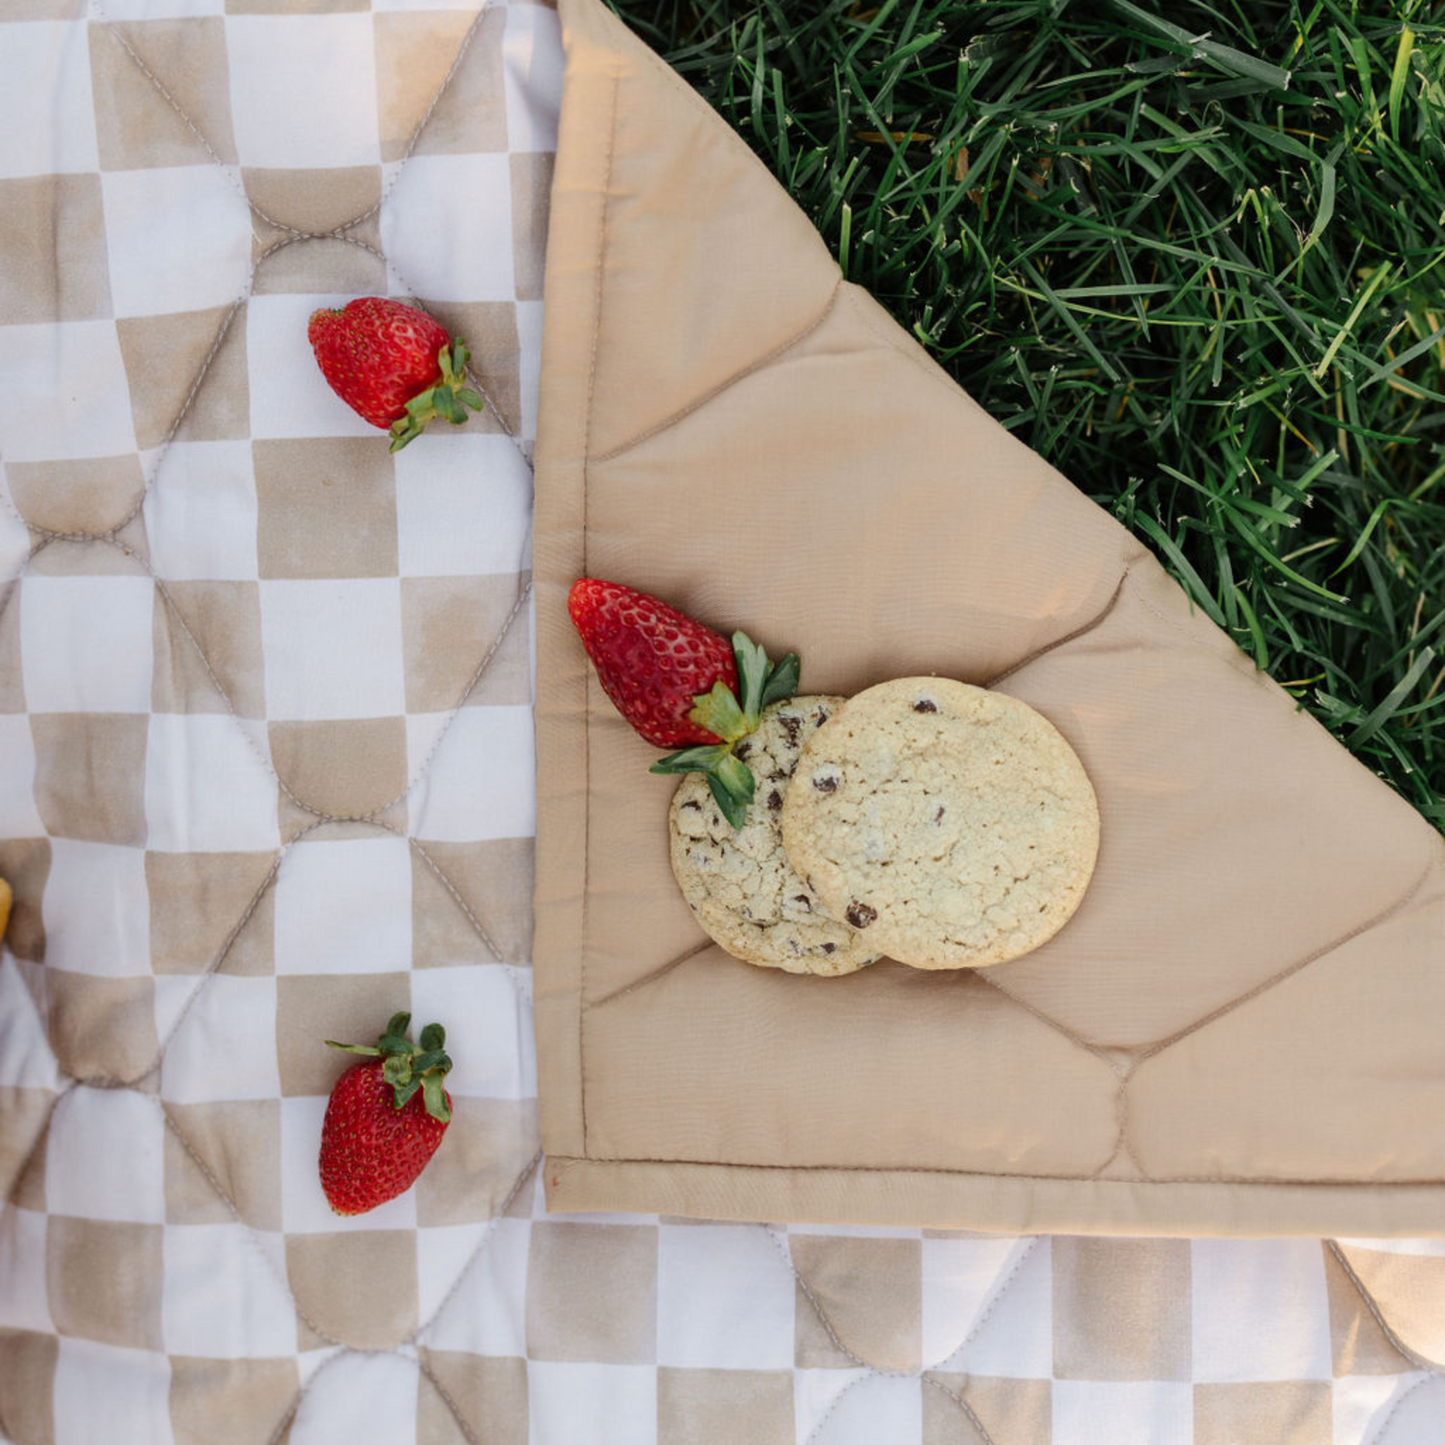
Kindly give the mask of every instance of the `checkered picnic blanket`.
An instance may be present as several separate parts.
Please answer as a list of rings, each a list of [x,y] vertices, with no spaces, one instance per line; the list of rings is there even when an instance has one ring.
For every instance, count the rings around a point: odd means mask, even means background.
[[[1438,1439],[1445,1387],[1394,1341],[1336,1253],[1315,1241],[1012,1239],[928,1232],[544,1214],[540,1189],[528,973],[533,829],[529,540],[547,200],[563,66],[558,16],[543,4],[349,0],[5,0],[0,22],[0,866],[17,896],[0,968],[0,1434],[15,1445],[323,1445],[364,1436],[403,1445],[909,1445],[1130,1445],[1401,1445]],[[320,1117],[340,1063],[323,1038],[367,1039],[398,1008],[448,1027],[456,1120],[415,1190],[354,1221],[332,1216],[315,1177]],[[308,312],[367,292],[416,298],[472,346],[487,413],[393,455],[322,383],[303,340]]]

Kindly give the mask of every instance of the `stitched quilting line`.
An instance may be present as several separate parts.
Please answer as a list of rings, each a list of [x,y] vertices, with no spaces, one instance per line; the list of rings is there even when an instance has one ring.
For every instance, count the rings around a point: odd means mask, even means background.
[[[588,546],[589,487],[596,378],[599,352],[607,223],[615,153],[621,74],[614,69],[608,76],[611,82],[607,136],[600,190],[591,339],[581,439],[582,546],[581,575],[589,575]],[[587,996],[587,940],[590,909],[591,807],[591,671],[586,670],[583,677],[583,851],[582,914],[579,944],[579,1001],[584,1006]],[[578,1007],[578,1078],[579,1112],[583,1155],[588,1153],[588,1141],[585,1009]]]
[[[1385,1445],[1388,1433],[1402,1406],[1421,1389],[1427,1386],[1439,1383],[1438,1378],[1427,1374],[1412,1383],[1397,1397],[1376,1431],[1371,1438],[1370,1445]]]
[[[593,458],[597,465],[619,457],[672,428],[749,377],[774,364],[814,334],[831,316],[841,292],[841,275],[822,310],[792,336],[767,353],[707,390],[664,420],[651,426],[636,436]]]

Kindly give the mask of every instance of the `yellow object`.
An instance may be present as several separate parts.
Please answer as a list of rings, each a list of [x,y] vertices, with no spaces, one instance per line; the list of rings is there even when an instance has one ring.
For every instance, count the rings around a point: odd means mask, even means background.
[[[4,880],[0,878],[0,940],[3,938],[10,914],[12,898],[12,891],[9,885]]]

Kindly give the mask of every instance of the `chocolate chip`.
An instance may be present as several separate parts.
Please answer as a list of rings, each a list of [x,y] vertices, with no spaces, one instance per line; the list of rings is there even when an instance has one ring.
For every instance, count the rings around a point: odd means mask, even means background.
[[[798,747],[801,727],[801,719],[795,716],[781,715],[778,720],[787,736],[788,747],[795,749]]]
[[[775,812],[780,810],[782,806],[782,799],[778,790],[774,789],[771,792],[767,800],[767,806],[769,810]]]
[[[745,760],[751,751],[752,745],[750,741],[743,741],[736,746],[734,750],[734,756],[741,760]]]
[[[820,727],[829,717],[831,712],[825,707],[821,706],[816,709],[814,716],[816,722]]]
[[[848,923],[856,929],[864,929],[877,919],[877,910],[866,904],[854,900],[850,903],[845,912],[845,917]]]
[[[682,808],[685,810],[689,809],[701,811],[702,807],[701,802],[694,800],[683,803]]]
[[[828,794],[834,793],[838,787],[838,777],[831,775],[827,775],[820,777],[814,777],[813,782],[814,788],[821,793]]]
[[[917,713],[936,713],[938,709],[936,704],[930,699],[926,698],[921,698],[913,704],[913,710]]]
[[[799,903],[811,911],[811,904],[807,895],[797,895],[793,897],[792,901]]]
[[[940,805],[932,821],[936,824],[940,823],[945,815],[945,807]]]
[[[821,945],[821,951],[826,954],[832,954],[836,949],[836,945],[832,942],[826,942]]]

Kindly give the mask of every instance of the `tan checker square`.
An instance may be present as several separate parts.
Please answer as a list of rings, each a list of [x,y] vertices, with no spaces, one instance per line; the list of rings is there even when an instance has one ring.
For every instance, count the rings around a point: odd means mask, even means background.
[[[795,1445],[792,1372],[750,1370],[659,1367],[657,1389],[657,1445],[716,1445],[725,1441],[746,1441],[748,1445]]]
[[[922,1249],[920,1240],[862,1237],[838,1237],[793,1233],[789,1235],[793,1264],[832,1323],[840,1343],[871,1364],[883,1369],[910,1370],[921,1364]],[[857,1368],[857,1362],[837,1348],[800,1283],[796,1288],[795,1323],[795,1365],[799,1368]]]
[[[1195,1383],[1193,1405],[1194,1445],[1320,1445],[1332,1445],[1332,1386],[1327,1382],[1309,1381],[1257,1383]]]
[[[1328,1248],[1323,1249],[1323,1261],[1327,1290],[1332,1352],[1333,1374],[1337,1377],[1349,1375],[1387,1375],[1408,1372],[1414,1366],[1394,1348],[1339,1262]]]
[[[242,716],[256,718],[265,716],[264,665],[258,583],[239,580],[167,581],[156,589],[153,637],[152,709],[159,713],[223,713],[232,709]]]
[[[382,12],[375,14],[377,92],[382,160],[398,161],[407,153],[415,131],[444,81],[476,12],[468,10],[449,12]],[[430,117],[417,145],[417,154],[494,152],[507,149],[505,94],[500,38],[505,25],[505,10],[494,8],[484,14],[466,52]]]
[[[253,290],[256,295],[335,293],[341,295],[385,295],[389,287],[376,216],[346,231],[346,239],[323,237],[293,241],[269,253],[254,274]],[[258,240],[252,257],[257,260],[266,249],[285,238],[283,234],[257,222],[258,229],[266,231],[264,244]]]
[[[20,581],[14,580],[0,586],[0,714],[16,714],[27,711],[23,683],[20,643],[20,610],[23,594]]]
[[[0,324],[28,323],[108,317],[112,312],[100,180],[96,173],[0,179],[0,252],[7,260],[0,272]]]
[[[4,16],[6,22],[33,20],[64,20],[75,19],[85,14],[88,7],[88,0],[7,0]]]
[[[307,805],[335,817],[360,817],[376,810],[404,793],[409,780],[405,718],[397,717],[270,722],[268,732],[274,767],[281,778]]]
[[[442,577],[406,577],[401,580],[402,623],[407,711],[411,712],[444,712],[456,707],[489,649],[496,643],[526,581],[511,575]],[[468,705],[530,705],[531,699],[528,620],[524,609],[514,618],[466,700]]]
[[[183,407],[188,407],[176,434],[192,441],[241,439],[249,436],[250,416],[245,330],[241,310],[223,306],[194,311],[118,319],[115,324],[130,391],[133,424],[138,447],[145,449],[160,445],[176,426]],[[199,387],[190,394],[199,376]]]
[[[206,148],[105,25],[92,25],[89,30],[91,73],[100,161],[103,170],[146,169],[161,166],[207,164]],[[219,17],[190,17],[126,23],[114,27],[155,76],[162,77],[179,110],[190,118],[220,160],[234,165],[237,158],[229,105],[230,82],[226,55],[224,21]]]
[[[514,302],[427,303],[427,308],[447,329],[452,336],[465,341],[471,354],[470,369],[514,433],[521,433],[521,410],[519,373],[520,351]],[[484,431],[501,432],[503,428],[488,406],[468,424]]]
[[[31,524],[59,532],[106,532],[132,511],[144,488],[144,477],[137,454],[114,457],[7,463],[6,475],[16,507]]]
[[[289,440],[259,440],[252,443],[258,511],[257,548],[260,578],[298,579],[394,577],[399,572],[394,469],[390,452],[371,437],[327,437]]]
[[[526,1319],[527,1354],[532,1359],[607,1364],[652,1363],[656,1357],[657,1229],[651,1225],[606,1225],[541,1220],[533,1225],[530,1240]]]
[[[162,1323],[163,1225],[97,1221],[53,1214],[47,1221],[46,1272],[50,1310],[58,1332],[123,1347],[158,1351],[164,1348]]]
[[[145,715],[100,713],[31,714],[30,724],[36,755],[34,798],[39,815],[51,836],[134,846],[143,845],[147,834],[144,789],[148,720]]]
[[[59,1342],[55,1335],[5,1328],[0,1329],[0,1410],[0,1419],[11,1438],[26,1445],[54,1445],[54,1381]]]
[[[304,232],[321,233],[340,227],[378,204],[382,189],[381,166],[354,166],[350,167],[278,169],[250,167],[242,168],[242,181],[249,199],[274,222]]]
[[[51,969],[46,972],[50,998],[49,1041],[62,1070],[80,1079],[135,1081],[151,1070],[160,1049],[154,1021],[154,987],[152,977],[112,978]]]
[[[13,894],[10,918],[5,935],[6,946],[17,958],[39,963],[45,961],[46,941],[42,910],[42,899],[51,864],[52,849],[48,838],[0,840],[0,875],[10,884]]]
[[[286,1254],[289,1281],[298,1306],[298,1338],[304,1343],[316,1337],[306,1321],[335,1339],[359,1349],[385,1349],[402,1341],[417,1328],[419,1307],[415,1239],[412,1230],[362,1230],[331,1234],[287,1235]]]
[[[256,1445],[260,1441],[269,1441],[301,1391],[299,1372],[295,1358],[218,1359],[170,1356],[171,1379],[169,1401],[173,1445]]]
[[[965,1412],[951,1395],[963,1400],[995,1440],[1025,1442],[1029,1445],[1050,1445],[1052,1438],[1052,1380],[979,1376],[944,1372],[928,1372],[922,1394],[922,1445],[976,1445],[980,1437]],[[934,1381],[940,1388],[935,1388],[926,1381]]]
[[[152,969],[157,974],[199,974],[207,971],[270,873],[276,855],[269,853],[146,853],[145,868],[150,907],[150,944]],[[268,975],[274,972],[274,889],[268,886],[237,934],[219,967],[223,973],[246,976]]]
[[[550,198],[555,158],[551,152],[523,152],[510,155],[513,228],[515,294],[518,300],[541,300],[543,296],[545,246],[550,210]]]
[[[452,1120],[440,1147],[416,1185],[417,1223],[423,1227],[483,1222],[496,1214],[538,1146],[537,1104],[534,1099],[520,1100],[455,1097]]]
[[[0,1134],[0,1198],[14,1203],[20,1207],[43,1212],[46,1207],[45,1180],[46,1141],[49,1119],[57,1096],[47,1089],[0,1085],[0,1118],[5,1119],[5,1129]]]
[[[529,1445],[528,1377],[525,1360],[512,1357],[495,1357],[422,1349],[420,1357],[435,1378],[434,1382],[425,1375],[419,1385],[416,1435],[417,1445],[461,1445],[467,1441],[436,1387],[438,1383],[451,1398],[475,1439],[491,1445]]]
[[[531,957],[534,848],[532,839],[504,839],[468,843],[419,841],[419,845],[439,868],[486,931],[506,962],[525,964]],[[466,963],[498,961],[480,938],[462,908],[423,857],[413,849],[413,967],[420,968]]]
[[[280,1139],[280,1106],[277,1100],[243,1100],[195,1104],[164,1103],[170,1124],[165,1133],[164,1155],[166,1221],[171,1224],[192,1225],[232,1222],[233,1215],[217,1191],[217,1185],[252,1229],[275,1232],[281,1230]]]
[[[225,0],[225,11],[229,14],[316,15],[360,11],[368,8],[371,0]]]
[[[407,972],[345,975],[284,975],[277,977],[277,1055],[282,1091],[285,1096],[327,1095],[350,1058],[324,1046],[324,1040],[373,1041],[392,1014],[410,1008],[410,981]]]
[[[1057,1237],[1053,1242],[1054,1377],[1083,1380],[1191,1380],[1192,1373],[1191,1270],[1190,1246],[1187,1240]]]

